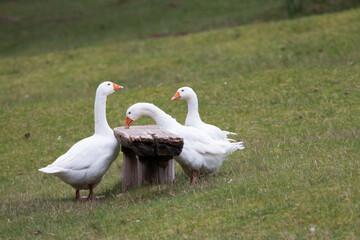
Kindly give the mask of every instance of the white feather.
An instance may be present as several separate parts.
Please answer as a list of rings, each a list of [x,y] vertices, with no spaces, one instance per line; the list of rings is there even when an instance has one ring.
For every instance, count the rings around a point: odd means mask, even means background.
[[[39,169],[39,171],[57,176],[63,181],[78,190],[85,189],[89,189],[89,185],[93,185],[94,187],[99,184],[103,176],[106,172],[119,153],[119,145],[114,135],[112,130],[109,126],[106,119],[106,96],[114,92],[113,84],[109,82],[105,82],[100,84],[97,90],[96,95],[94,112],[95,116],[95,134],[78,142],[71,147],[66,153],[59,157],[51,164],[46,167]]]
[[[230,154],[237,150],[244,149],[241,142],[230,142],[226,140],[216,140],[212,138],[204,132],[196,128],[182,125],[170,116],[154,105],[147,103],[136,103],[127,110],[127,117],[135,121],[136,120],[143,115],[151,116],[155,121],[158,127],[165,129],[182,137],[184,141],[184,145],[181,154],[173,158],[182,166],[182,167],[186,174],[191,177],[191,170],[198,170],[202,173],[211,173],[217,171]]]
[[[234,141],[233,139],[229,139],[226,135],[236,135],[238,134],[232,132],[226,131],[224,131],[217,127],[216,126],[205,123],[201,120],[198,110],[198,101],[197,96],[193,89],[189,87],[182,87],[177,90],[177,94],[180,96],[179,98],[187,101],[188,105],[188,112],[185,123],[185,126],[189,126],[194,127],[200,130],[205,132],[213,138],[213,139],[218,140]],[[175,96],[172,98],[175,99]]]

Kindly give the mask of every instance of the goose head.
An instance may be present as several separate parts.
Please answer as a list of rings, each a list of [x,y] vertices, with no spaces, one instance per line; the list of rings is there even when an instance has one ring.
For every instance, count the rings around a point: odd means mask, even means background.
[[[171,99],[171,100],[180,99],[188,100],[189,99],[195,95],[195,93],[192,88],[188,87],[183,87],[179,88],[175,94]]]
[[[152,103],[137,103],[133,105],[126,111],[126,121],[125,128],[128,129],[131,125],[131,124],[142,116],[148,116],[154,120],[159,128],[168,128],[178,124],[175,119],[174,119]]]
[[[111,94],[118,90],[122,89],[123,87],[114,83],[107,81],[100,84],[97,89],[97,93],[101,94],[106,96]]]
[[[132,123],[138,119],[143,115],[144,115],[144,110],[145,106],[143,105],[146,103],[137,103],[133,105],[126,111],[126,121],[125,128],[128,129],[131,125]]]

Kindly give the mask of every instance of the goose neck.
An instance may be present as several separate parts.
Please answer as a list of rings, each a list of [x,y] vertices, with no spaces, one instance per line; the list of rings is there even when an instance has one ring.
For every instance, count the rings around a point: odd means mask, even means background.
[[[106,117],[106,104],[107,96],[106,96],[102,94],[96,94],[94,110],[94,112],[95,118],[94,116],[95,122],[95,134],[113,134],[112,130],[111,129],[108,124]]]
[[[163,128],[169,128],[173,122],[175,120],[163,111],[157,107],[153,105],[152,105],[145,108],[143,114],[148,116],[152,118],[156,123],[158,127]]]
[[[196,95],[195,96],[187,99],[188,107],[188,112],[186,120],[186,122],[191,121],[201,121],[201,119],[198,110],[198,101]]]

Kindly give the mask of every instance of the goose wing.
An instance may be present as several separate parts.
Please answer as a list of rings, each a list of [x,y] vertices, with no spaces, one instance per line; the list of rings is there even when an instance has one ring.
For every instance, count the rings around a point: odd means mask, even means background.
[[[227,142],[219,140],[214,140],[211,136],[200,130],[196,128],[192,127],[184,127],[181,134],[184,139],[184,142],[195,151],[202,155],[206,154],[217,155],[224,154],[227,152],[225,151],[227,144]]]
[[[98,161],[104,160],[114,153],[112,148],[113,144],[109,144],[109,140],[107,138],[103,138],[98,136],[92,136],[82,140],[78,142],[69,149],[66,153],[61,156],[54,162],[46,168],[50,167],[50,166],[58,169],[71,170],[80,170],[87,169],[93,164]]]

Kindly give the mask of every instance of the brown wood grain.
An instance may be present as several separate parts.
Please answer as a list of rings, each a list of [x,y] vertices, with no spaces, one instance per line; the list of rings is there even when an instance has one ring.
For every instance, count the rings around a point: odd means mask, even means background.
[[[124,127],[118,127],[114,129],[114,133],[119,143],[123,146],[131,149],[139,156],[178,156],[181,152],[183,145],[183,139],[176,135],[163,129],[159,129],[156,125],[148,125],[146,126],[133,126],[126,130]]]
[[[149,125],[147,126],[133,126],[128,129],[121,127],[114,128],[114,134],[121,146],[121,150],[123,154],[122,181],[122,191],[124,192],[135,186],[140,186],[148,184],[160,184],[173,182],[175,177],[175,164],[172,156],[178,156],[181,152],[184,144],[182,138],[165,130],[161,129],[154,125]]]

